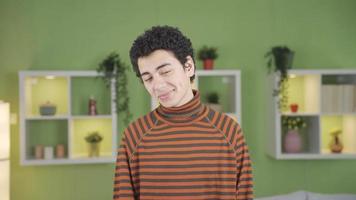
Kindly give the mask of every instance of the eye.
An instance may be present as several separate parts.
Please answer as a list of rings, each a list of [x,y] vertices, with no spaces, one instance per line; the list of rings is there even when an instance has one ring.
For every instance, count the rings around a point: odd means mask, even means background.
[[[144,82],[150,82],[152,79],[152,77],[147,77],[143,78]]]
[[[165,70],[167,71],[162,71],[161,74],[163,75],[168,74],[172,71],[170,70]]]

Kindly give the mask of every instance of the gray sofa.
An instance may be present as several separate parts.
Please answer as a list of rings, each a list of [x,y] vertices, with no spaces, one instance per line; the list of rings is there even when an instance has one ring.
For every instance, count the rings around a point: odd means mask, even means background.
[[[305,191],[299,191],[295,192],[281,195],[272,196],[259,198],[255,198],[255,200],[356,200],[356,194],[326,194],[316,193]]]

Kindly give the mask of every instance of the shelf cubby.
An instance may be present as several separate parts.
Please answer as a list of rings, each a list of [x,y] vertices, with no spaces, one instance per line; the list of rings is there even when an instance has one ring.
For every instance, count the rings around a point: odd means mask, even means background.
[[[289,70],[288,84],[286,92],[288,99],[287,105],[298,104],[298,110],[293,112],[289,109],[280,111],[278,104],[278,98],[271,95],[271,99],[272,106],[270,112],[276,117],[269,117],[270,122],[268,124],[270,129],[267,148],[268,154],[277,159],[356,159],[356,70],[348,70]],[[306,120],[307,127],[301,130],[300,136],[303,142],[303,147],[301,151],[296,153],[287,153],[283,146],[287,128],[282,125],[282,116],[302,117]],[[329,145],[333,138],[331,132],[336,130],[340,130],[339,140],[343,145],[343,149],[338,153],[332,153]],[[271,86],[271,91],[277,87],[279,78],[277,74],[270,76]]]
[[[24,81],[25,83],[24,87],[25,91],[26,116],[30,117],[37,116],[41,116],[39,111],[41,105],[49,103],[56,105],[57,109],[56,110],[55,116],[66,116],[68,113],[68,86],[69,86],[67,77],[59,76],[47,75],[49,76],[32,76],[26,77]]]
[[[92,96],[96,100],[96,104],[97,110],[98,115],[111,115],[111,94],[109,89],[105,89],[106,85],[102,79],[95,77],[73,77],[71,80],[71,97],[72,95],[71,103],[72,115],[76,116],[77,115],[88,115],[89,111],[89,100]]]
[[[112,143],[113,139],[112,134],[112,120],[103,118],[90,119],[86,118],[81,119],[77,118],[72,120],[71,127],[71,156],[73,159],[84,158],[88,158],[88,144],[85,140],[85,137],[89,134],[93,132],[97,132],[104,138],[100,143],[100,156],[105,157],[109,157],[113,155],[112,148]]]
[[[117,118],[113,101],[115,94],[115,89],[112,81],[109,89],[102,79],[102,75],[95,71],[22,71],[19,73],[20,97],[20,156],[22,165],[41,165],[64,164],[114,163],[117,147]],[[92,157],[88,157],[88,151],[87,143],[84,139],[89,132],[98,131],[104,138],[100,143],[100,156]],[[44,104],[54,106],[56,111],[53,115],[46,113],[41,115],[39,107]],[[89,115],[89,98],[93,96],[96,102],[97,115]],[[47,154],[53,156],[43,156],[45,149],[38,150],[47,147]],[[41,159],[38,152],[43,152]],[[56,146],[60,153],[56,154]],[[35,152],[37,146],[37,158]],[[49,153],[52,149],[54,154]],[[62,151],[64,147],[64,156]]]
[[[35,156],[35,150],[36,146],[40,145],[44,148],[45,147],[51,147],[55,150],[56,145],[62,144],[65,148],[65,157],[68,157],[68,127],[68,120],[28,120],[26,123],[27,134],[26,149],[26,158],[30,160],[36,159]],[[54,154],[53,159],[57,158]]]

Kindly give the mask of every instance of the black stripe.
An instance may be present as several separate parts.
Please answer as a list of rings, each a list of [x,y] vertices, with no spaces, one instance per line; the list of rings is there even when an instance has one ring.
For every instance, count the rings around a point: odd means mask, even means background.
[[[215,114],[215,111],[209,108],[209,110],[208,117],[211,122]]]
[[[189,126],[193,128],[207,129],[211,129],[211,126],[208,122],[206,125],[196,124],[198,123],[194,123]],[[169,125],[165,124],[165,126],[159,127],[155,127],[154,130],[159,132],[170,128],[175,128]]]
[[[226,122],[227,118],[227,116],[225,115],[223,115],[222,122],[220,127],[222,127],[219,129],[223,130],[223,128]],[[226,134],[226,133],[225,132],[225,134]]]
[[[131,146],[129,141],[127,139],[125,145],[126,146],[129,148],[130,153],[134,152],[133,151],[133,150]]]
[[[214,123],[217,128],[218,125],[221,117],[221,113],[219,111],[218,116],[215,122]]]
[[[239,143],[236,143],[235,149],[237,152],[238,149],[242,149],[243,152],[243,147],[247,144],[243,143],[239,144],[241,145],[236,145]]]
[[[252,174],[252,171],[250,170],[244,170],[246,171],[237,172],[237,174],[235,175],[240,176],[244,174]]]
[[[130,136],[130,141],[132,141],[134,148],[136,146],[136,142],[134,137],[133,136],[133,132],[130,125],[129,127],[128,125],[127,130]]]
[[[238,188],[253,188],[253,185],[251,184],[247,184],[243,185],[239,185]]]
[[[234,171],[191,171],[187,172],[138,172],[134,174],[133,173],[133,177],[135,177],[145,175],[162,176],[179,175],[201,175],[212,174],[216,175],[227,174],[236,174],[236,172]]]
[[[178,186],[140,186],[140,189],[204,189],[208,188],[212,189],[217,188],[236,188],[236,187],[235,183],[234,185],[196,185]]]
[[[144,192],[140,194],[143,196],[198,196],[215,195],[235,195],[235,193],[233,192],[221,192],[217,191],[209,192],[205,192],[189,193],[185,192],[179,193],[161,193],[162,191],[158,192],[160,193]]]
[[[232,135],[230,141],[231,144],[234,144],[235,138],[237,134],[236,131],[237,127],[238,126],[234,124],[233,129]]]
[[[236,178],[199,178],[181,179],[160,179],[157,178],[153,179],[141,179],[137,181],[140,182],[163,182],[161,183],[170,182],[218,182],[227,181],[225,182],[232,181],[236,181]]]
[[[126,179],[122,180],[116,180],[115,179],[114,184],[125,183],[131,183],[131,180],[129,179]]]
[[[241,181],[253,181],[253,178],[251,177],[247,178],[242,178],[238,179]]]
[[[199,141],[208,140],[221,140],[225,138],[226,137],[182,137],[180,138],[175,138],[159,139],[147,139],[149,140],[142,139],[142,142],[146,143],[163,142],[180,141],[188,141],[201,140]],[[193,132],[192,134],[194,134]]]
[[[150,112],[149,114],[150,118],[147,120],[151,120],[152,124],[154,125],[157,121],[157,120],[153,112]],[[146,114],[146,116],[147,116],[147,115]]]
[[[132,163],[139,162],[156,162],[173,161],[197,161],[202,160],[200,161],[215,160],[235,160],[235,158],[231,157],[190,157],[188,158],[141,158],[137,160],[132,160]]]
[[[242,165],[242,169],[244,167],[252,167],[251,163],[246,163]],[[236,165],[236,166],[238,169],[241,168],[241,165]],[[245,158],[245,160],[246,160],[246,159]],[[249,160],[249,159],[248,158],[248,160]]]
[[[229,144],[225,143],[199,143],[195,144],[188,144],[170,145],[164,145],[146,146],[140,145],[139,148],[148,149],[152,149],[169,148],[178,148],[195,147],[216,147],[229,146]]]
[[[148,152],[139,152],[139,155],[166,155],[187,154],[192,154],[211,153],[224,153],[222,154],[235,153],[231,150],[229,149],[227,150],[200,150],[182,151],[166,151]]]
[[[218,168],[227,167],[234,167],[237,165],[233,164],[191,164],[187,165],[145,165],[133,167],[131,168],[132,170],[147,169],[161,169],[159,168],[166,169],[171,169],[178,168],[176,169],[187,168],[207,168],[220,167]]]
[[[114,200],[115,199],[119,199],[121,197],[133,197],[133,195],[131,194],[120,194],[118,195],[113,195]]]
[[[232,121],[234,120],[230,119],[227,125],[227,128],[225,132],[225,135],[231,137],[231,135],[226,135],[229,134],[231,127]]]
[[[115,177],[120,176],[130,176],[130,173],[128,172],[121,172],[119,173],[115,173]]]
[[[151,130],[152,134],[147,135],[150,137],[156,137],[172,135],[181,134],[186,135],[187,133],[202,134],[216,134],[220,133],[215,130],[208,130],[210,131],[206,130],[202,131],[198,130],[191,130],[187,129],[189,130],[179,131],[167,131],[163,133],[152,133],[156,130]]]
[[[124,186],[118,186],[120,187],[116,187],[115,186],[114,191],[124,190],[128,190],[132,191],[132,187]]]
[[[146,114],[143,118],[145,123],[146,123],[146,125],[148,128],[149,130],[151,127],[151,126],[148,121],[148,117]]]
[[[201,105],[197,104],[198,105],[194,105],[192,108],[188,108],[188,109],[183,111],[179,111],[179,114],[177,114],[177,111],[173,111],[165,110],[158,109],[157,112],[161,115],[169,117],[189,117],[194,114],[199,112],[203,107]]]
[[[132,124],[133,128],[134,128],[134,132],[135,132],[138,140],[140,140],[140,134],[136,126],[136,124]]]
[[[237,194],[238,196],[241,195],[250,195],[254,193],[252,191],[248,191],[246,192],[240,192]]]
[[[141,120],[142,118],[138,120],[139,127],[141,128],[143,134],[144,132],[145,134],[145,130]]]
[[[117,162],[128,162],[127,158],[126,157],[124,158],[119,158],[118,157]]]

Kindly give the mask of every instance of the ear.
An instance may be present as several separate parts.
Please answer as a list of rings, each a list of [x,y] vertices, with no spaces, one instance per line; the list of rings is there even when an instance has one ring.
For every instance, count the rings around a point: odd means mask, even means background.
[[[195,65],[193,60],[191,56],[187,56],[186,58],[187,60],[184,65],[184,69],[185,73],[189,76],[187,77],[192,77],[195,73]]]

